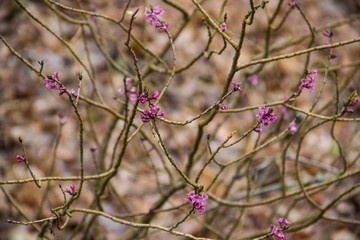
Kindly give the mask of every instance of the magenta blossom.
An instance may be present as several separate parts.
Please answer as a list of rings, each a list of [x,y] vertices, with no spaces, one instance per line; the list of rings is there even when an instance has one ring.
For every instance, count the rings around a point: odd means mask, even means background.
[[[46,82],[46,87],[48,87],[53,90],[56,89],[54,90],[59,90],[60,87],[55,80],[55,78],[58,82],[59,81],[58,72],[54,72],[54,74],[52,76],[48,75],[48,77],[44,79],[45,84]]]
[[[256,132],[261,133],[263,129],[261,125],[268,126],[270,122],[271,123],[275,121],[277,119],[277,115],[276,114],[273,110],[273,108],[270,108],[266,109],[265,105],[263,105],[259,107],[259,111],[256,115],[257,119],[260,120],[258,124],[254,130]]]
[[[219,104],[219,106],[221,110],[225,110],[229,108],[227,106],[223,104]]]
[[[360,102],[360,97],[357,92],[356,89],[348,99],[348,101],[343,108],[342,107],[341,113],[347,112],[348,113],[352,113],[355,111],[352,109],[351,108],[354,108],[355,108],[357,103]],[[349,107],[350,107],[351,107],[350,109]]]
[[[161,107],[159,106],[155,106],[152,102],[151,104],[151,100],[157,100],[159,96],[159,94],[157,90],[154,90],[151,96],[148,95],[150,94],[146,91],[147,92],[143,92],[139,95],[138,100],[143,104],[146,102],[150,103],[149,104],[149,108],[151,109],[145,109],[142,114],[141,116],[141,120],[144,122],[149,122],[156,117],[161,116],[159,117],[163,117],[165,116],[165,112],[164,111],[160,111],[161,109]]]
[[[333,36],[333,32],[329,29],[325,29],[322,33],[323,35],[329,38],[331,38]]]
[[[295,6],[296,3],[295,0],[290,0],[289,6],[290,5],[291,6]]]
[[[270,108],[266,109],[265,105],[263,105],[259,107],[259,111],[256,115],[258,120],[261,120],[264,125],[264,126],[268,126],[270,122],[271,123],[274,122],[277,118],[277,116],[275,112],[273,112],[273,108]]]
[[[259,123],[254,130],[255,132],[260,133],[264,130],[263,129],[262,123]]]
[[[314,89],[315,76],[317,75],[317,70],[310,72],[306,74],[306,78],[301,79],[301,85],[299,86],[299,90],[301,91],[305,88],[306,88],[310,90],[310,93],[312,93]]]
[[[66,91],[66,87],[65,89],[64,87],[60,89],[59,95],[63,95]]]
[[[126,78],[125,81],[126,85],[130,83],[132,80],[131,78]]]
[[[143,105],[148,99],[147,94],[144,92],[140,94],[138,98],[138,99]]]
[[[130,93],[129,95],[128,93],[128,97],[131,101],[135,101],[137,98],[136,91],[136,87],[134,86],[132,87],[128,90]],[[122,96],[125,93],[126,89],[124,88],[119,88],[118,91]],[[125,81],[125,85],[127,85],[133,80],[130,78],[126,78]]]
[[[76,185],[72,184],[70,185],[70,189],[68,188],[66,188],[65,192],[73,196],[76,194],[75,190],[75,186]]]
[[[293,122],[289,124],[289,127],[291,134],[295,134],[297,131],[297,129],[295,125],[295,122]]]
[[[147,92],[143,92],[139,95],[138,100],[143,104],[147,101],[153,100],[157,100],[159,96],[159,94],[157,90],[154,90],[151,96],[149,97]]]
[[[136,101],[137,97],[136,94],[132,94],[134,93],[130,94],[128,95],[130,96],[128,96],[131,101]]]
[[[241,85],[240,87],[240,84],[234,81],[232,81],[232,87],[234,91],[238,91],[243,92],[243,89]]]
[[[77,97],[77,95],[74,89],[72,89],[71,88],[70,93],[73,97]]]
[[[195,194],[195,191],[191,191],[193,192],[188,193],[186,198],[184,199],[189,202],[191,201],[196,209],[198,210],[201,215],[204,210],[205,210],[205,205],[204,203],[207,198],[208,200],[208,195],[206,193],[202,194],[201,193]]]
[[[282,240],[285,240],[286,238],[282,230],[286,230],[289,226],[291,224],[287,219],[279,218],[277,220],[280,226],[280,228],[277,228],[274,224],[270,224],[270,233],[274,233],[273,234],[272,236],[273,240],[276,240],[276,237]]]
[[[255,74],[248,76],[247,79],[248,82],[254,84],[252,85],[257,85],[258,81],[258,78],[256,74]]]
[[[141,116],[141,120],[144,122],[148,122],[155,118],[157,116],[165,117],[165,112],[163,111],[160,112],[161,108],[160,106],[154,106],[156,105],[149,103],[150,110],[145,109],[142,114]]]
[[[150,24],[155,26],[155,29],[159,28],[160,31],[162,31],[169,28],[170,26],[170,24],[161,22],[158,17],[159,15],[163,15],[165,11],[161,8],[158,6],[155,7],[150,9],[146,8],[145,7],[145,12],[144,14],[146,19],[148,19]]]
[[[118,91],[122,96],[125,92],[125,89],[123,88],[119,88]]]
[[[24,162],[25,160],[25,158],[23,156],[19,155],[16,156],[18,162]]]
[[[219,26],[222,31],[225,31],[227,28],[227,26],[225,22],[224,22],[219,25],[221,26]]]

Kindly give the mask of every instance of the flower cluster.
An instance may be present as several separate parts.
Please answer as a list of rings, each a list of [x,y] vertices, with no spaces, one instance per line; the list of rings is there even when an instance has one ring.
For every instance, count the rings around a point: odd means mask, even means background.
[[[25,158],[23,156],[19,155],[16,156],[18,162],[24,162],[25,160]]]
[[[161,107],[160,106],[156,106],[149,101],[158,99],[159,94],[157,90],[154,90],[152,94],[152,95],[149,96],[148,92],[143,92],[139,95],[138,99],[143,105],[145,102],[149,102],[149,110],[147,109],[144,110],[141,116],[141,120],[144,122],[148,122],[155,118],[153,117],[159,116],[163,117],[165,116],[165,112],[164,111],[160,111],[161,109]]]
[[[141,116],[141,120],[144,122],[148,122],[156,116],[159,116],[163,117],[165,116],[165,112],[163,111],[160,112],[161,108],[160,106],[154,106],[156,105],[149,103],[150,110],[145,109],[142,114]]]
[[[358,101],[359,103],[360,101],[360,97],[357,92],[356,89],[351,95],[349,98],[348,102],[347,102],[343,108],[342,107],[341,113],[347,112],[349,113],[353,113],[354,111],[353,109],[349,109],[348,107],[355,108]]]
[[[144,14],[146,19],[148,19],[150,24],[155,26],[155,29],[159,28],[160,31],[162,31],[169,28],[170,26],[171,25],[167,23],[163,23],[159,20],[158,15],[162,15],[165,11],[161,8],[158,6],[155,7],[150,9],[146,8],[145,7],[145,12]]]
[[[295,122],[293,122],[289,124],[289,127],[291,134],[295,134],[297,131],[297,129],[295,125]]]
[[[232,81],[232,87],[234,91],[238,91],[243,92],[243,89],[241,85],[240,87],[240,84],[234,81]]]
[[[333,36],[333,32],[329,29],[325,29],[322,33],[323,35],[329,38],[331,38]]]
[[[301,85],[299,86],[299,90],[301,91],[305,88],[306,88],[310,90],[310,93],[312,93],[314,89],[315,76],[317,75],[317,71],[315,70],[316,71],[309,72],[306,74],[306,78],[301,79]]]
[[[60,85],[55,81],[56,79],[59,83],[60,81],[58,76],[58,72],[54,72],[54,74],[50,76],[51,75],[46,76],[48,77],[44,79],[45,84],[46,82],[46,87],[48,87],[53,90],[59,90],[59,95],[63,95],[66,91],[67,89],[64,87],[63,86],[60,90]],[[74,89],[71,89],[69,93],[74,97],[77,97],[77,95]]]
[[[65,192],[73,196],[76,194],[75,190],[75,186],[76,185],[72,184],[70,185],[70,189],[68,188],[66,188]]]
[[[137,99],[136,92],[136,87],[134,86],[129,89],[130,94],[128,96],[129,99],[133,101],[135,101]],[[125,88],[120,88],[119,87],[118,92],[123,95],[125,92],[126,91]],[[125,84],[127,85],[133,80],[130,78],[126,78],[125,80]]]
[[[263,105],[259,107],[259,111],[256,115],[257,119],[260,120],[260,121],[254,130],[256,132],[261,133],[263,129],[263,125],[266,126],[270,125],[268,124],[274,122],[277,118],[277,116],[275,112],[273,112],[273,108],[269,108],[267,109],[266,110],[265,105]]]
[[[138,98],[141,103],[143,104],[147,101],[153,100],[157,100],[159,95],[158,91],[156,90],[154,90],[152,95],[149,97],[147,92],[144,92],[140,94]]]
[[[286,219],[282,218],[278,218],[277,220],[280,226],[280,228],[278,228],[273,224],[270,225],[270,233],[273,233],[272,238],[275,240],[276,240],[276,237],[283,240],[283,239],[287,239],[286,238],[283,232],[281,231],[287,229],[291,223]]]
[[[193,192],[188,193],[186,198],[184,199],[189,202],[191,201],[196,209],[198,210],[201,215],[204,210],[205,210],[205,205],[204,203],[207,198],[208,200],[208,196],[205,192],[204,194],[198,193],[196,195],[195,191],[191,191]]]
[[[51,77],[50,75],[46,78],[44,80],[45,84],[46,82],[46,87],[49,87],[51,89],[59,90],[60,86],[56,83],[55,78],[58,82],[59,81],[58,72],[54,72],[54,73]]]

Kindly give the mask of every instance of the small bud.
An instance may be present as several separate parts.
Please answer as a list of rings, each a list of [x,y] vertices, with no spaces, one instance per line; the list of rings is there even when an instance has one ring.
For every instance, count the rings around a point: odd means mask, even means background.
[[[323,35],[329,38],[331,38],[333,36],[333,32],[329,29],[325,29],[322,33]]]
[[[79,80],[82,80],[83,79],[82,72],[81,70],[78,75]]]
[[[16,157],[18,162],[24,162],[25,160],[26,159],[22,156],[18,155]]]

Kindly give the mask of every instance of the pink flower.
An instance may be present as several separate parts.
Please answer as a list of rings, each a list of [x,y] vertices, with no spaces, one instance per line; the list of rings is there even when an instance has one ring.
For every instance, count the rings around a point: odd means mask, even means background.
[[[143,92],[139,95],[138,99],[143,105],[147,100],[149,103],[149,105],[150,109],[145,109],[142,114],[141,116],[141,120],[144,122],[148,122],[158,116],[163,117],[165,116],[165,112],[164,111],[160,111],[161,109],[161,107],[160,106],[156,106],[150,102],[152,101],[150,100],[157,100],[159,96],[159,94],[157,90],[154,90],[151,96],[149,98],[148,93],[149,92]]]
[[[219,104],[219,106],[221,110],[225,110],[229,108],[227,106],[223,104]]]
[[[270,231],[268,232],[274,232],[272,231],[277,228],[276,227],[274,224],[270,224]]]
[[[126,85],[130,83],[132,80],[131,78],[126,78],[125,81]]]
[[[332,31],[329,29],[325,29],[322,33],[323,35],[329,38],[331,38],[333,35]]]
[[[170,26],[170,24],[169,23],[165,23],[163,26],[159,26],[159,31],[162,31],[169,28]]]
[[[295,122],[293,122],[289,124],[289,127],[291,134],[295,134],[297,132],[297,128],[295,126]]]
[[[143,105],[148,99],[148,97],[146,93],[144,92],[143,92],[139,95],[138,99]]]
[[[136,101],[137,97],[137,95],[135,94],[129,94],[129,96],[128,96],[131,101]]]
[[[63,95],[66,91],[66,88],[61,88],[59,94],[59,95]]]
[[[97,146],[92,147],[90,148],[91,152],[95,152],[97,150]]]
[[[240,84],[234,81],[232,81],[232,87],[234,91],[238,91],[243,92],[243,89],[241,85],[240,87]]]
[[[118,91],[122,96],[125,92],[125,89],[123,88],[119,88]]]
[[[274,122],[277,118],[277,116],[275,112],[273,112],[273,108],[269,108],[267,109],[266,110],[265,105],[261,105],[263,106],[259,107],[259,111],[256,115],[258,120],[261,120],[264,126],[270,125],[268,124]]]
[[[227,28],[227,26],[225,22],[224,22],[219,25],[221,26],[219,26],[222,31],[225,31]]]
[[[295,0],[290,0],[289,6],[290,5],[291,6],[295,6],[296,2],[295,4]]]
[[[59,72],[54,72],[52,76],[53,79],[59,80],[58,73]]]
[[[360,102],[360,97],[357,92],[356,90],[355,90],[348,99],[348,101],[343,108],[342,107],[341,113],[347,112],[349,113],[353,113],[354,111],[354,110],[347,107],[355,108],[357,103]]]
[[[263,131],[262,123],[259,123],[254,130],[255,132],[260,133]]]
[[[291,224],[291,222],[290,222],[286,219],[284,219],[284,225],[286,226]]]
[[[150,110],[144,110],[141,116],[141,120],[144,122],[149,122],[157,116],[165,117],[165,112],[163,111],[160,112],[161,108],[160,106],[154,106],[156,105],[149,103]]]
[[[253,84],[253,85],[257,85],[258,81],[257,75],[255,74],[248,76],[247,81]]]
[[[291,223],[286,219],[281,218],[277,219],[277,220],[280,226],[280,228],[277,228],[274,224],[270,224],[270,233],[273,233],[272,238],[275,240],[276,240],[276,237],[282,240],[286,239],[286,238],[282,230],[286,230]]]
[[[261,125],[268,126],[270,122],[271,123],[275,121],[277,118],[277,116],[275,112],[273,112],[273,108],[269,108],[267,109],[266,110],[265,105],[263,105],[259,107],[259,111],[256,115],[257,119],[261,121],[259,123],[254,130],[256,132],[261,133],[263,129]]]
[[[66,188],[65,192],[69,194],[70,195],[74,196],[76,194],[75,190],[75,186],[76,185],[72,184],[70,185],[70,189],[68,188]]]
[[[129,89],[130,94],[128,96],[129,99],[133,101],[135,101],[137,99],[137,95],[135,94],[136,90],[136,87],[134,86]],[[119,88],[118,91],[122,96],[125,92],[125,88]],[[131,80],[132,79],[128,78],[125,80],[126,82],[127,85]]]
[[[74,89],[72,89],[71,88],[70,93],[73,97],[77,97],[77,95]]]
[[[16,157],[18,162],[24,162],[25,160],[26,159],[22,156],[18,155]]]
[[[48,77],[44,79],[45,84],[46,82],[46,87],[48,87],[53,90],[53,89],[58,90],[59,90],[60,86],[56,83],[55,78],[58,81],[60,81],[58,76],[58,72],[54,72],[51,77],[49,74]]]
[[[159,95],[158,91],[156,90],[154,90],[152,95],[151,95],[150,99],[154,99],[157,100]]]
[[[53,89],[57,90],[61,87],[51,78],[47,78],[45,79],[44,80],[45,84],[46,82],[46,87],[50,87],[48,88]]]
[[[286,239],[286,238],[282,231],[281,230],[276,228],[274,232],[277,237],[281,239]]]
[[[136,87],[134,86],[130,88],[129,92],[133,92],[132,93],[136,92]]]
[[[146,19],[148,19],[150,24],[155,26],[155,29],[159,28],[160,31],[162,31],[169,28],[170,26],[171,25],[167,23],[163,23],[159,20],[158,16],[164,14],[165,11],[161,8],[158,6],[155,7],[151,9],[145,8],[145,12],[144,14]]]

